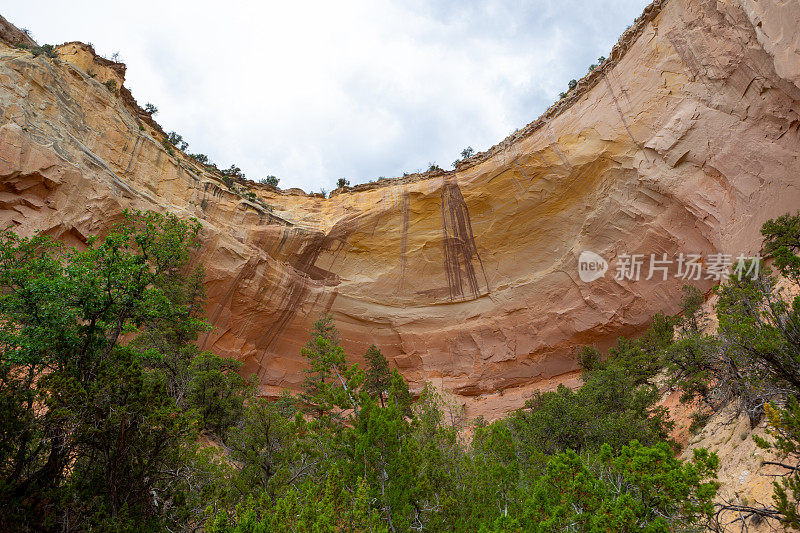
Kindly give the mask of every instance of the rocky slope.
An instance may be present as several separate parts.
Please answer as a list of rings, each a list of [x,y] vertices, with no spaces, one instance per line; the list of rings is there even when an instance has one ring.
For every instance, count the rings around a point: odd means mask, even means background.
[[[761,222],[800,206],[800,33],[800,4],[778,0],[675,0],[654,2],[618,42],[608,60],[540,118],[491,149],[462,163],[455,171],[426,173],[336,191],[329,199],[250,183],[225,185],[219,174],[161,146],[163,132],[138,106],[124,86],[124,66],[97,57],[89,46],[72,42],[58,48],[58,60],[14,48],[23,38],[2,20],[0,52],[0,227],[26,234],[42,230],[75,245],[110,226],[126,207],[169,211],[203,221],[203,246],[195,258],[206,266],[209,319],[216,328],[201,340],[204,347],[244,361],[246,372],[258,372],[265,395],[300,384],[303,365],[299,352],[312,321],[326,311],[334,314],[346,351],[357,359],[372,342],[417,386],[427,379],[454,392],[474,410],[492,416],[519,405],[528,390],[575,379],[574,346],[585,343],[607,346],[619,335],[640,331],[657,310],[676,311],[683,280],[673,277],[634,281],[613,279],[622,254],[753,253],[759,249]],[[578,278],[578,256],[588,249],[610,261],[608,273],[588,284]],[[699,280],[700,288],[710,288],[713,280]],[[108,79],[123,90],[108,90]]]

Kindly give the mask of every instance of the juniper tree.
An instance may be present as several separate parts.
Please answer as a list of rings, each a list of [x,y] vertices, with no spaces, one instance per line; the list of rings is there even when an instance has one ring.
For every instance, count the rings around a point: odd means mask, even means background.
[[[388,390],[391,383],[391,377],[388,362],[381,352],[375,345],[371,345],[367,350],[364,356],[368,364],[365,374],[364,388],[370,395],[379,399],[382,408],[385,406],[384,399],[384,393]]]

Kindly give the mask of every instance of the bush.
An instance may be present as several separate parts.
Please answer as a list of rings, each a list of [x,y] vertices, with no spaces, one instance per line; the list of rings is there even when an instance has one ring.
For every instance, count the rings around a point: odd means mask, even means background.
[[[29,51],[36,57],[43,55],[49,58],[57,58],[58,55],[53,45],[46,44],[39,46],[35,46],[31,47],[23,44],[18,46]]]
[[[149,115],[154,115],[159,112],[158,111],[157,107],[153,104],[149,102],[147,103],[146,103],[144,108],[144,112]]]
[[[610,444],[615,450],[635,439],[646,444],[651,445],[667,439],[672,425],[664,408],[656,406],[661,396],[653,385],[637,385],[621,366],[606,366],[590,373],[584,385],[575,392],[561,385],[555,392],[538,393],[525,404],[525,408],[515,414],[511,419],[514,429],[526,443],[532,454],[535,450],[549,455],[572,449],[578,451],[596,451],[604,444]]]
[[[171,156],[175,156],[176,154],[172,144],[170,143],[168,139],[164,138],[166,139],[162,139],[161,145]]]
[[[173,131],[172,131],[167,134],[167,141],[173,146],[182,151],[186,150],[188,147],[188,142],[184,141],[181,135]]]
[[[343,188],[349,186],[350,184],[349,180],[348,180],[344,178],[339,178],[337,181],[337,189]]]
[[[255,386],[252,382],[248,384],[239,374],[242,364],[234,360],[217,356],[209,352],[201,352],[191,360],[188,370],[189,376],[187,391],[187,405],[198,409],[202,427],[223,438],[227,435],[228,429],[237,423],[242,413],[245,397],[251,395],[246,391]]]
[[[239,167],[233,164],[229,168],[219,171],[224,176],[231,178],[235,180],[241,180],[245,178],[244,174]]]
[[[273,175],[269,175],[264,178],[261,179],[260,182],[261,183],[273,186],[273,187],[277,187],[279,182],[279,179]]]

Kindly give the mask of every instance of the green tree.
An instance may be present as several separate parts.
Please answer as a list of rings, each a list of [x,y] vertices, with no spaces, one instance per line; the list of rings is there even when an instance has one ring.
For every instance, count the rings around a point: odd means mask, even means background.
[[[161,355],[123,340],[145,325],[186,319],[191,313],[170,298],[170,283],[185,274],[191,249],[196,245],[200,224],[153,213],[126,213],[126,219],[101,240],[90,238],[85,250],[67,250],[43,235],[23,239],[7,232],[0,242],[0,402],[2,406],[0,436],[0,504],[15,511],[3,515],[4,529],[50,528],[67,521],[74,528],[105,527],[109,524],[138,524],[142,529],[155,528],[175,516],[177,501],[185,500],[185,485],[176,475],[183,457],[190,453],[195,426],[168,395],[165,377],[142,364]]]
[[[518,524],[531,531],[561,531],[567,529],[591,531],[639,531],[664,532],[691,529],[710,519],[714,510],[713,501],[718,486],[715,480],[718,458],[702,449],[696,451],[692,461],[684,463],[675,458],[670,447],[665,442],[648,448],[635,441],[615,455],[609,445],[605,444],[596,459],[587,461],[570,449],[550,459],[545,472],[538,480],[525,504],[525,509]]]
[[[269,175],[259,181],[261,182],[261,183],[273,186],[273,187],[277,187],[279,183],[280,179],[273,175]]]
[[[239,374],[242,364],[234,360],[220,357],[204,350],[192,358],[188,368],[187,405],[198,408],[202,427],[225,439],[228,429],[236,423],[242,414],[246,397],[251,395],[255,385],[254,381],[247,382]]]
[[[332,315],[325,315],[314,323],[311,338],[301,350],[301,354],[306,358],[309,364],[303,386],[304,390],[301,397],[317,416],[338,419],[347,411],[352,410],[357,418],[359,411],[358,390],[363,382],[364,376],[357,364],[350,365],[346,362],[344,350],[339,343],[338,334],[334,325]]]
[[[391,382],[391,377],[388,362],[381,352],[375,345],[371,345],[367,350],[364,356],[368,365],[365,374],[364,388],[368,394],[379,399],[382,408],[385,406],[384,401],[384,395],[389,389]]]
[[[181,151],[185,151],[188,147],[188,143],[184,140],[182,136],[176,132],[172,131],[167,134],[167,141],[173,146]]]
[[[791,395],[784,408],[777,407],[773,404],[767,404],[766,408],[768,439],[754,435],[757,445],[762,448],[772,450],[778,455],[779,460],[772,463],[785,469],[786,473],[780,480],[773,482],[773,499],[776,513],[785,527],[800,531],[800,472],[800,406],[796,396]]]
[[[800,258],[797,254],[800,249],[800,214],[796,215],[785,214],[773,220],[768,220],[762,227],[761,232],[764,237],[762,252],[766,255],[774,257],[775,265],[781,274],[792,280],[795,284],[800,284]]]

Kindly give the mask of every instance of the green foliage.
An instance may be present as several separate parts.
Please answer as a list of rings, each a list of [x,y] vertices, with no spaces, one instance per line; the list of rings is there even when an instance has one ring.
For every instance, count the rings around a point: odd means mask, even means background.
[[[766,412],[768,423],[767,433],[771,437],[769,441],[754,434],[757,445],[762,448],[774,450],[784,462],[778,464],[789,472],[778,481],[773,482],[773,500],[777,511],[784,526],[795,530],[800,530],[800,474],[797,463],[800,458],[800,403],[795,396],[790,396],[785,408],[779,408],[772,404],[766,405]]]
[[[663,407],[656,406],[660,396],[653,385],[637,385],[634,378],[620,366],[607,366],[591,372],[582,388],[576,391],[563,386],[552,392],[538,393],[526,403],[525,408],[511,417],[512,424],[530,449],[547,454],[559,453],[567,449],[597,451],[602,444],[609,443],[616,449],[634,439],[651,445],[667,438],[671,424]]]
[[[54,46],[49,44],[45,44],[40,46],[28,46],[23,43],[16,46],[19,48],[27,50],[32,53],[36,57],[43,55],[49,58],[57,58],[58,56]]]
[[[319,418],[340,419],[346,411],[353,410],[358,416],[359,402],[357,391],[364,379],[364,375],[357,365],[350,365],[346,362],[344,350],[339,343],[338,335],[331,314],[322,317],[314,323],[311,338],[300,352],[308,360],[309,368],[305,370],[306,378],[303,385],[304,391],[301,397],[309,407]]]
[[[204,154],[188,154],[190,158],[201,164],[205,165],[209,163],[209,157]]]
[[[683,305],[684,318],[675,340],[665,351],[670,383],[683,391],[682,401],[700,402],[701,410],[695,414],[691,429],[696,432],[710,415],[729,405],[748,415],[752,427],[756,426],[766,414],[770,439],[755,438],[759,446],[773,450],[781,456],[783,462],[774,463],[786,469],[786,475],[774,485],[773,501],[776,507],[758,510],[757,516],[772,518],[778,517],[784,527],[799,529],[800,476],[796,467],[800,454],[800,404],[796,399],[800,391],[800,298],[787,299],[778,287],[776,279],[762,265],[752,263],[746,266],[757,268],[758,276],[735,275],[717,289],[716,315],[719,323],[716,333],[702,333],[704,320],[702,310],[703,296],[695,289],[685,289]],[[800,282],[800,260],[797,255],[800,245],[800,216],[787,214],[766,222],[761,229],[764,237],[763,253],[773,257],[779,273],[796,288]],[[739,503],[728,508],[741,511]]]
[[[169,140],[165,138],[164,140],[163,138],[161,143],[163,148],[169,153],[169,155],[173,156],[177,155],[172,144]]]
[[[241,417],[248,386],[254,387],[255,383],[248,384],[239,374],[241,363],[230,359],[225,359],[208,352],[201,352],[191,359],[188,370],[187,399],[188,405],[198,409],[202,427],[219,436],[224,436],[228,430]]]
[[[350,185],[350,181],[344,178],[339,178],[337,181],[337,189],[340,188],[348,187]]]
[[[228,177],[232,180],[241,180],[245,178],[244,174],[239,167],[233,164],[227,169],[221,170],[220,172],[224,177]]]
[[[301,394],[284,393],[278,400],[256,397],[254,382],[241,377],[241,363],[199,350],[195,340],[210,327],[203,320],[203,270],[189,270],[189,259],[200,230],[199,224],[150,213],[132,214],[102,240],[91,239],[85,251],[67,250],[43,235],[25,239],[7,233],[0,243],[0,503],[6,511],[0,518],[0,529],[153,531],[185,529],[212,531],[680,531],[701,529],[714,511],[716,456],[700,449],[689,462],[677,459],[668,436],[671,423],[658,403],[664,368],[689,399],[716,401],[717,384],[723,355],[750,372],[735,394],[746,395],[744,383],[763,396],[769,382],[791,387],[793,307],[770,301],[764,280],[735,280],[719,290],[720,339],[702,335],[701,297],[688,290],[682,320],[656,314],[649,329],[637,339],[620,339],[604,356],[592,346],[579,349],[583,386],[537,394],[519,411],[489,424],[477,420],[472,435],[464,431],[464,408],[427,384],[415,396],[402,376],[373,345],[365,352],[366,372],[347,359],[331,316],[320,317],[301,352],[308,364]],[[784,407],[766,407],[772,440],[760,442],[794,458],[800,451],[800,405],[793,399]],[[776,485],[775,506],[788,527],[795,526],[800,483],[792,474]]]
[[[763,253],[774,258],[775,266],[782,275],[790,279],[796,284],[800,284],[800,258],[797,254],[800,249],[800,214],[796,215],[785,214],[776,219],[767,221],[762,227],[761,232],[764,237]]]
[[[179,150],[184,151],[188,148],[188,144],[181,135],[173,131],[172,131],[167,134],[167,142]]]
[[[532,458],[537,453],[554,454],[570,449],[577,451],[596,451],[606,442],[616,449],[634,439],[649,445],[665,440],[672,425],[664,408],[657,406],[661,395],[653,380],[664,367],[662,353],[672,342],[675,319],[657,313],[647,331],[637,340],[622,338],[608,352],[604,361],[599,351],[589,345],[578,349],[577,358],[583,370],[584,385],[576,391],[563,386],[552,392],[538,393],[526,403],[525,408],[510,418],[516,432],[520,434]]]
[[[7,232],[0,243],[0,403],[4,425],[0,430],[0,505],[16,511],[1,518],[3,529],[35,528],[49,529],[66,522],[72,527],[105,529],[112,524],[137,524],[142,530],[155,529],[177,517],[177,501],[187,502],[185,478],[171,476],[194,452],[191,444],[195,430],[191,415],[179,409],[167,392],[167,378],[145,364],[161,355],[150,349],[122,341],[127,335],[149,325],[186,321],[192,313],[174,297],[192,247],[196,245],[199,224],[152,213],[131,213],[102,240],[91,238],[83,251],[67,250],[43,235],[23,239]]]
[[[391,384],[391,377],[388,362],[381,352],[375,345],[371,345],[367,350],[364,356],[368,365],[365,375],[364,388],[367,393],[374,398],[379,399],[381,406],[384,407],[384,394],[388,391]]]
[[[261,182],[260,183],[266,184],[275,187],[279,186],[278,185],[280,180],[276,177],[273,175],[269,175],[259,181]]]
[[[716,492],[715,472],[718,465],[718,457],[703,450],[698,450],[691,462],[684,463],[674,458],[671,448],[665,442],[648,448],[635,440],[615,455],[607,444],[602,447],[598,456],[585,459],[570,449],[549,459],[545,472],[537,481],[524,507],[521,520],[508,522],[504,527],[521,527],[527,531],[560,531],[571,529],[590,531],[636,531],[667,532],[695,527],[710,519],[714,509],[712,500]]]
[[[156,114],[159,112],[158,111],[157,107],[153,104],[149,102],[148,101],[145,105],[144,110],[145,113],[151,116]]]
[[[467,147],[460,152],[461,158],[456,160],[452,164],[454,169],[460,162],[469,158],[473,156],[475,152],[471,146]]]
[[[758,265],[758,276],[733,276],[717,289],[716,315],[719,323],[716,334],[701,333],[702,324],[706,322],[701,309],[704,297],[697,289],[685,288],[683,302],[683,321],[675,341],[665,352],[670,384],[679,388],[683,392],[682,401],[700,401],[702,408],[715,412],[734,401],[738,410],[747,414],[754,428],[764,415],[764,403],[779,397],[787,390],[799,390],[800,384],[800,300],[796,299],[792,303],[786,302],[776,287],[776,281],[769,271]],[[775,228],[775,224],[771,221],[764,226]],[[780,235],[774,234],[774,239],[781,240]]]
[[[434,162],[432,162],[428,164],[427,172],[435,171],[440,171],[442,170],[440,166]]]
[[[685,464],[674,457],[671,446],[663,441],[668,427],[663,411],[654,408],[656,390],[626,374],[636,357],[663,343],[669,328],[661,324],[644,336],[634,356],[626,342],[616,355],[586,371],[584,386],[576,392],[563,388],[543,395],[514,416],[487,425],[479,421],[470,444],[460,437],[463,410],[427,384],[415,402],[398,370],[388,371],[388,363],[375,346],[368,349],[366,376],[345,360],[331,316],[318,319],[302,352],[309,364],[303,393],[298,399],[287,395],[277,402],[254,400],[245,404],[245,413],[229,431],[226,443],[236,466],[227,505],[208,511],[208,531],[329,531],[438,531],[561,530],[570,522],[588,530],[636,530],[641,524],[653,531],[694,527],[710,516],[716,458],[701,449],[694,460]],[[652,447],[629,440],[642,436]]]
[[[117,83],[114,79],[110,79],[102,83],[107,88],[109,92],[116,94],[118,91]]]

